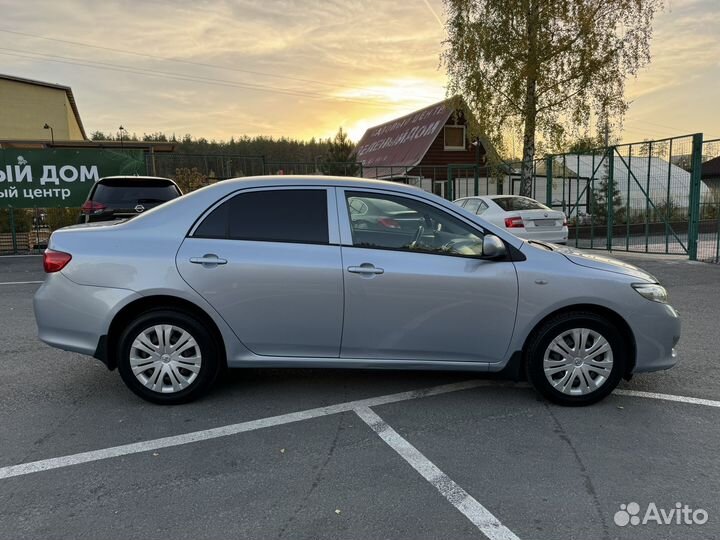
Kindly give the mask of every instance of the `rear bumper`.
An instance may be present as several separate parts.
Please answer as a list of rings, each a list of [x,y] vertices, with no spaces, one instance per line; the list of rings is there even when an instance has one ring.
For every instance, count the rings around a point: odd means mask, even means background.
[[[527,240],[534,240],[551,243],[564,244],[568,242],[568,231],[567,227],[564,227],[560,230],[552,230],[548,231],[543,229],[542,227],[532,228],[530,227],[515,233],[512,229],[508,229],[508,232]]]
[[[122,307],[141,295],[126,289],[109,288],[78,285],[59,272],[47,276],[45,281],[35,294],[33,303],[39,339],[51,346],[65,350],[95,356],[101,348],[101,337],[107,334],[110,323],[115,315]]]

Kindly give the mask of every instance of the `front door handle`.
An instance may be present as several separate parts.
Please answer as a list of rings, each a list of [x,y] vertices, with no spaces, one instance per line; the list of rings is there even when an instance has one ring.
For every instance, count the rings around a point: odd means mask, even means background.
[[[347,268],[348,272],[352,273],[363,274],[373,274],[378,275],[384,273],[384,269],[376,267],[370,263],[364,263],[359,266],[351,266]]]
[[[204,267],[212,267],[218,265],[222,265],[227,264],[228,260],[221,258],[214,254],[206,254],[201,257],[194,257],[190,258],[190,262],[194,264],[200,264]]]

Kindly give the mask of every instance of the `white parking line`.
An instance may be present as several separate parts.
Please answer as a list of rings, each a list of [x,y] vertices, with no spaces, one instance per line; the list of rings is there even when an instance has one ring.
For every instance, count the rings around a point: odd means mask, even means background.
[[[361,407],[353,411],[396,452],[424,478],[458,510],[466,517],[486,536],[491,540],[520,540],[517,536],[500,522],[496,517],[473,497],[451,479],[440,469],[368,407]]]
[[[518,383],[501,383],[491,380],[470,380],[461,382],[348,402],[214,428],[102,449],[4,467],[0,467],[0,479],[18,476],[132,454],[208,440],[329,415],[387,404],[470,389],[482,386],[503,386],[515,388],[527,388],[528,384]],[[631,390],[618,389],[613,392],[618,395],[679,402],[716,407],[720,407],[720,401]]]
[[[42,281],[17,281],[13,282],[0,282],[0,285],[13,285],[32,284],[41,284],[44,282]]]
[[[720,401],[675,395],[623,389],[616,389],[613,393],[617,395],[636,397],[677,402],[715,407],[720,407]]]
[[[256,420],[156,439],[64,456],[4,467],[0,468],[0,479],[18,476],[85,463],[202,441],[300,421],[350,411],[358,408],[376,406],[469,389],[493,383],[486,380],[470,380],[462,382],[359,400]]]

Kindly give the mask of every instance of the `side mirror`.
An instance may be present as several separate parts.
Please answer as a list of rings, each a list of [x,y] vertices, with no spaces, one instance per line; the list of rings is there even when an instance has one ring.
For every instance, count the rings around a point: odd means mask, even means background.
[[[505,245],[499,237],[491,234],[486,234],[483,239],[483,258],[496,259],[504,257],[507,253]]]

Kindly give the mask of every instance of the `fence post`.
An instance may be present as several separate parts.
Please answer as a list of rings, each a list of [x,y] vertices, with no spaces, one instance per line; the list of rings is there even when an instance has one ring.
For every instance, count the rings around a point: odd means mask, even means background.
[[[553,176],[553,156],[551,155],[546,157],[546,205],[552,209],[552,198]]]
[[[479,193],[479,166],[477,163],[474,167],[474,191],[473,195],[478,197]]]
[[[450,201],[454,200],[454,183],[452,169],[452,165],[448,165],[447,175],[446,194],[446,199]]]
[[[700,198],[703,134],[697,133],[693,135],[692,143],[691,172],[689,202],[688,246],[688,254],[690,260],[697,260],[697,254],[699,230]]]
[[[11,233],[13,250],[13,254],[16,255],[17,253],[17,243],[16,230],[14,216],[14,208],[9,206],[9,217]]]
[[[606,193],[607,203],[607,232],[606,249],[611,252],[612,248],[613,233],[614,217],[614,160],[615,146],[607,147],[608,159],[607,189]]]

